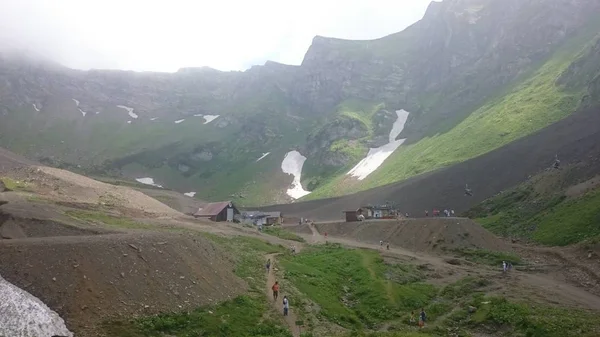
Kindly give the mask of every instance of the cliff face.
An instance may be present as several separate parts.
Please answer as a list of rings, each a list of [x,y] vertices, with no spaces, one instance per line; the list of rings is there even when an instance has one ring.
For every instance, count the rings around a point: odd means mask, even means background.
[[[433,113],[412,128],[417,139],[432,129],[433,118],[443,118],[454,115],[486,99],[496,90],[536,66],[553,52],[557,46],[568,40],[598,13],[599,7],[598,2],[562,0],[551,1],[531,0],[526,1],[512,0],[503,1],[485,0],[448,0],[441,2],[432,2],[423,19],[404,31],[373,41],[348,41],[316,37],[304,60],[296,96],[308,101],[314,109],[327,111],[340,101],[349,98],[383,101],[393,106],[401,106],[415,113]]]
[[[85,72],[68,69],[49,62],[28,60],[4,52],[0,58],[0,145],[55,165],[80,168],[98,173],[111,172],[131,176],[160,174],[165,185],[178,189],[206,189],[217,198],[240,192],[259,193],[266,177],[260,177],[258,168],[248,171],[247,165],[268,152],[272,154],[260,160],[285,186],[288,177],[279,171],[281,159],[289,149],[303,149],[311,168],[304,178],[321,182],[323,176],[354,163],[372,146],[380,146],[393,121],[384,119],[398,109],[410,110],[409,122],[400,138],[408,138],[407,144],[453,128],[491,97],[543,64],[559,47],[569,43],[600,15],[600,2],[593,0],[447,0],[431,3],[423,19],[401,32],[371,41],[352,41],[316,36],[300,67],[269,62],[242,72],[223,72],[208,68],[184,68],[173,74],[94,70]],[[575,75],[563,78],[564,86],[589,86],[590,97],[598,96],[598,79],[592,76],[575,81],[582,69],[594,70],[594,53],[570,70]],[[232,176],[240,178],[225,188],[218,182]],[[270,184],[268,189],[284,187]]]

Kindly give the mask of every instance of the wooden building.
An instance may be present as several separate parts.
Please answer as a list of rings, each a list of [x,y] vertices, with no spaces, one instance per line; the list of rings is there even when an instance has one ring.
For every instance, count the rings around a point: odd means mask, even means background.
[[[209,219],[216,222],[222,222],[224,221],[233,222],[236,215],[240,214],[239,210],[235,206],[231,201],[225,201],[223,202],[209,203],[198,209],[198,210],[194,215],[195,218],[202,218]]]

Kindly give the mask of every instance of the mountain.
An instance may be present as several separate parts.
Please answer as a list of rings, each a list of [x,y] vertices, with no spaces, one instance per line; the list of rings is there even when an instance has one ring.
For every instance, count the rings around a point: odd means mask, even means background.
[[[494,221],[499,230],[490,229],[502,235],[513,234],[519,229],[521,234],[527,230],[523,220],[560,204],[565,198],[558,200],[568,189],[581,191],[575,196],[585,195],[583,186],[600,193],[600,137],[600,104],[594,107],[581,109],[562,120],[534,133],[488,153],[455,165],[413,177],[403,181],[344,196],[319,200],[303,201],[291,204],[263,207],[265,211],[278,210],[290,217],[302,217],[318,221],[329,221],[341,219],[343,211],[355,209],[369,204],[374,205],[388,203],[395,205],[404,213],[408,213],[412,217],[425,217],[425,209],[431,215],[433,209],[444,210],[455,210],[456,214],[467,214],[471,218],[483,218],[489,216],[488,222]],[[598,220],[588,221],[585,225],[594,228],[595,235],[600,235]],[[474,195],[465,197],[465,178]],[[556,154],[562,163],[558,170],[552,168]],[[587,208],[594,212],[597,218],[600,203]],[[578,235],[583,231],[575,230],[570,235]],[[528,207],[521,207],[524,200],[529,203]],[[572,216],[576,218],[578,213],[573,212]]]
[[[592,105],[600,99],[599,21],[600,3],[593,0],[449,0],[431,3],[422,20],[402,31],[376,40],[352,41],[316,36],[300,67],[269,62],[242,72],[223,72],[208,68],[184,68],[175,73],[142,73],[103,70],[77,71],[48,62],[30,60],[0,51],[0,145],[44,163],[90,174],[139,179],[183,192],[195,192],[199,198],[208,200],[233,199],[244,205],[290,202],[294,198],[312,199],[341,195],[401,181],[418,174],[449,166],[484,154],[559,121],[583,105]]]

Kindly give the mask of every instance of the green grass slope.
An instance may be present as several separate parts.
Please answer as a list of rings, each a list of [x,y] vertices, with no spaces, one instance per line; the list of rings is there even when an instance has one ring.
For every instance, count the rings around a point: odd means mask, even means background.
[[[569,179],[570,171],[568,167],[563,173],[551,172],[540,175],[523,184],[506,191],[497,196],[487,200],[470,210],[467,215],[474,218],[485,227],[496,234],[523,239],[546,245],[557,246],[562,246],[600,238],[600,189],[592,189],[579,195],[567,196],[567,189],[563,187],[565,179]]]
[[[507,88],[504,94],[498,95],[473,112],[459,124],[446,133],[424,138],[414,144],[402,146],[385,161],[382,166],[361,182],[342,174],[314,191],[305,200],[317,199],[355,192],[404,180],[410,177],[470,159],[500,147],[543,128],[565,117],[575,111],[586,91],[586,86],[566,87],[556,82],[573,62],[583,55],[593,42],[599,27],[592,27],[579,36],[570,40],[526,79]]]
[[[417,266],[409,263],[385,262],[378,251],[342,248],[338,245],[327,244],[319,247],[311,247],[296,255],[286,255],[280,259],[285,273],[285,285],[296,287],[299,293],[292,297],[293,308],[301,317],[304,313],[303,305],[311,309],[309,313],[317,315],[305,323],[309,326],[306,336],[323,336],[315,331],[324,322],[334,323],[347,329],[347,333],[331,334],[326,336],[414,337],[419,336],[471,336],[475,334],[489,336],[527,336],[534,337],[595,336],[599,331],[600,323],[595,313],[576,309],[560,308],[511,300],[491,294],[495,287],[492,280],[475,277],[467,277],[448,285],[439,287],[427,283],[427,273]],[[417,315],[421,308],[425,308],[428,318],[425,329],[420,329],[410,319],[411,312]]]

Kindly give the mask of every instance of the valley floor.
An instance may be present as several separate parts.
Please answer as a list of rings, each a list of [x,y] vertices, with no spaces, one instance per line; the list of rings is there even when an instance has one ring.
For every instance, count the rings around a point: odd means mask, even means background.
[[[10,172],[11,179],[3,179],[13,191],[0,193],[0,199],[9,202],[2,206],[0,217],[0,276],[40,299],[65,319],[68,328],[78,336],[385,336],[595,336],[600,335],[600,282],[597,250],[570,248],[550,249],[510,242],[494,236],[469,219],[413,219],[356,224],[340,223],[293,225],[259,232],[254,228],[235,224],[203,222],[157,204],[141,193],[125,203],[120,202],[127,193],[110,186],[99,185],[63,173],[29,168]],[[422,307],[429,317],[423,330],[410,320],[417,317]],[[281,285],[280,298],[274,302],[269,289],[276,279]],[[284,295],[290,299],[290,316],[283,317],[281,300]],[[502,260],[513,262],[514,269],[505,273],[501,269]],[[272,260],[271,271],[265,271],[265,260]]]

